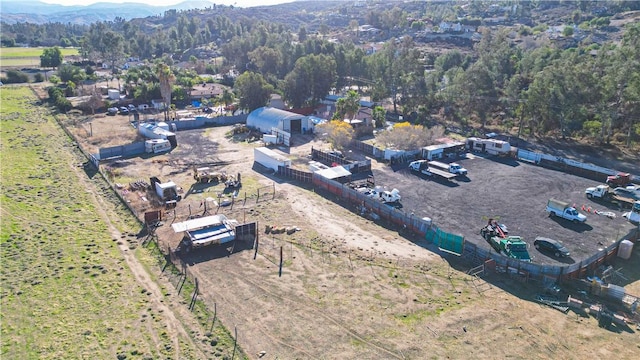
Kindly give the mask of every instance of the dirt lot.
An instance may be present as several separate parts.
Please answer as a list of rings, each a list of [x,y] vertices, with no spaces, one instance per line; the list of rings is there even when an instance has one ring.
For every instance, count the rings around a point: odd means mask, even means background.
[[[231,174],[241,171],[243,187],[233,207],[209,208],[209,214],[218,211],[238,220],[257,220],[262,231],[266,224],[300,228],[292,235],[260,233],[258,253],[242,242],[229,247],[211,247],[188,256],[189,272],[200,279],[202,297],[210,308],[217,308],[218,318],[232,331],[237,328],[239,345],[254,359],[264,350],[266,359],[320,358],[325,359],[357,358],[361,359],[486,358],[587,358],[593,356],[631,358],[639,351],[636,327],[614,327],[611,331],[598,328],[596,319],[585,314],[565,313],[539,306],[531,300],[541,287],[534,283],[523,283],[498,274],[476,279],[464,274],[467,268],[453,257],[443,254],[416,239],[412,242],[357,215],[340,204],[339,199],[328,199],[268,174],[261,174],[251,169],[253,145],[230,139],[227,127],[178,132],[178,149],[164,155],[121,160],[107,165],[118,169],[116,180],[124,183],[153,176],[172,180],[182,187],[183,198],[175,212],[166,211],[165,225],[158,230],[163,244],[175,246],[180,239],[168,226],[171,222],[184,220],[191,214],[204,213],[203,200],[225,196],[221,185],[193,185],[192,170],[193,165],[212,165]],[[419,188],[413,199],[426,198],[452,203],[466,199],[457,191],[472,187],[480,192],[483,181],[487,187],[491,180],[481,180],[481,169],[490,164],[498,171],[520,178],[543,177],[543,168],[497,164],[483,158],[464,161],[471,174],[471,180],[454,188],[422,180],[406,172],[375,170],[377,182],[397,177],[406,209],[411,207],[411,186]],[[468,228],[467,238],[474,237],[485,221],[481,216],[498,215],[516,233],[522,231],[507,207],[484,205],[466,220],[445,217],[444,209],[453,215],[465,217],[468,206],[460,204],[435,211],[423,207],[419,214],[433,217],[443,228]],[[554,192],[567,195],[567,200],[581,200],[582,183],[565,186],[564,175],[556,174],[539,196],[543,198]],[[287,151],[295,163],[304,164],[311,148],[325,145],[309,138],[300,138],[295,142],[301,146]],[[122,194],[140,209],[153,207],[145,193],[122,190]],[[540,214],[545,228],[577,234]],[[637,250],[633,259],[623,265],[630,282],[638,279],[628,273],[640,260]],[[526,193],[526,186],[521,187],[510,199]],[[278,273],[281,252],[283,257],[282,276]],[[481,197],[469,190],[466,197]],[[264,195],[258,200],[255,195],[259,190]]]
[[[466,240],[489,248],[488,244],[479,236],[479,231],[487,222],[489,218],[494,218],[507,225],[511,235],[521,235],[530,246],[530,252],[534,262],[546,264],[558,264],[558,259],[533,249],[533,241],[538,235],[563,241],[573,255],[569,258],[561,259],[561,263],[571,263],[583,260],[627,234],[634,227],[621,216],[623,212],[616,206],[608,206],[585,199],[584,191],[586,187],[598,185],[594,181],[510,159],[485,158],[469,154],[467,159],[457,161],[469,170],[468,177],[449,182],[415,175],[405,165],[392,168],[385,166],[376,167],[374,171],[376,184],[390,188],[398,188],[402,197],[402,210],[412,212],[419,216],[432,218],[435,224],[444,230],[464,235]],[[588,219],[586,224],[575,224],[562,219],[549,217],[545,211],[546,202],[550,198],[562,200],[581,208],[584,204],[600,211],[612,211],[618,216],[613,219],[591,213],[584,212]]]

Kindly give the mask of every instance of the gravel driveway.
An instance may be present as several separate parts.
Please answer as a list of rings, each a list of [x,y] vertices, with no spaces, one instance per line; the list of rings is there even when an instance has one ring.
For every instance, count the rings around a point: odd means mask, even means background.
[[[486,158],[469,154],[468,158],[457,161],[469,170],[468,178],[457,179],[453,182],[441,181],[416,175],[408,169],[408,164],[391,167],[374,167],[375,183],[389,189],[398,188],[402,197],[402,211],[413,212],[416,216],[432,218],[434,223],[444,230],[464,235],[466,240],[487,248],[488,244],[480,237],[479,231],[487,222],[489,218],[497,219],[508,226],[510,234],[522,236],[530,246],[530,252],[534,262],[546,264],[571,263],[587,258],[600,249],[623,237],[633,229],[633,225],[621,217],[622,212],[615,206],[608,208],[606,204],[600,204],[586,199],[584,192],[586,187],[598,185],[594,181],[510,159]],[[600,211],[613,211],[617,216],[613,219],[591,213],[585,213],[588,218],[586,224],[574,224],[562,219],[550,218],[544,209],[549,198],[554,198],[574,204],[579,210],[584,205]],[[570,258],[558,260],[533,248],[533,241],[538,235],[563,241],[572,253]]]

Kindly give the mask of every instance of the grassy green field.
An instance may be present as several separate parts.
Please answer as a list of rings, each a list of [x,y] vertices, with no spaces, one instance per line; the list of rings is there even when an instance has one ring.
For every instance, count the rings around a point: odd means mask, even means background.
[[[0,47],[0,67],[36,67],[40,65],[40,56],[45,48],[41,47],[30,48],[16,47]],[[69,56],[78,55],[79,53],[77,48],[60,48],[63,56]]]
[[[104,221],[100,216],[86,188],[79,185],[78,172],[84,170],[77,165],[81,159],[71,150],[73,146],[45,109],[36,105],[37,99],[28,87],[4,87],[1,93],[1,144],[0,240],[1,332],[1,359],[94,359],[119,358],[134,359],[175,357],[177,350],[163,316],[134,277],[117,246]],[[179,358],[195,358],[194,351],[180,336]],[[125,221],[117,226],[126,228],[130,226]]]
[[[39,57],[43,52],[45,48],[41,47],[31,47],[27,48],[19,47],[0,47],[0,59],[18,58],[31,57]],[[63,56],[67,56],[78,55],[79,53],[77,48],[60,48],[61,52]]]

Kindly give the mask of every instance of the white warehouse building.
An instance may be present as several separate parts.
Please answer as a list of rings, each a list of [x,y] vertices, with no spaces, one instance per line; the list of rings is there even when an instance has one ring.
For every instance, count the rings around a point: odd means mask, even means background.
[[[291,133],[306,133],[313,130],[314,124],[312,120],[309,117],[284,110],[268,107],[261,107],[251,112],[247,117],[246,124],[249,127],[257,129],[263,133],[271,133],[271,129],[275,127],[280,130]]]

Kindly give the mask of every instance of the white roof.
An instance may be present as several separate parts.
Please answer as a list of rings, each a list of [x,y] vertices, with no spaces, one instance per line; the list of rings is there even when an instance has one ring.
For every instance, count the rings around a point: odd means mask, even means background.
[[[343,177],[348,176],[352,175],[351,174],[347,169],[342,166],[338,166],[334,167],[317,171],[316,173],[328,179],[334,179]]]
[[[162,189],[166,189],[174,187],[176,187],[176,185],[173,181],[169,181],[165,183],[158,183],[157,185]]]
[[[185,232],[186,231],[203,228],[209,226],[223,223],[227,219],[225,215],[219,214],[220,215],[215,215],[193,219],[178,223],[172,224],[172,227],[175,233]]]
[[[302,119],[306,116],[295,113],[271,107],[262,107],[252,111],[248,116],[246,122],[246,126],[257,128],[263,132],[269,132],[273,126],[274,127],[282,129],[282,122],[287,121]]]
[[[269,157],[278,161],[283,162],[289,161],[289,159],[285,156],[278,153],[268,148],[264,147],[257,147],[259,148],[254,148],[254,152],[256,151],[261,153]]]
[[[425,150],[430,151],[435,150],[442,149],[464,145],[464,143],[460,142],[450,142],[452,143],[438,144],[432,145],[424,147],[422,148]]]

